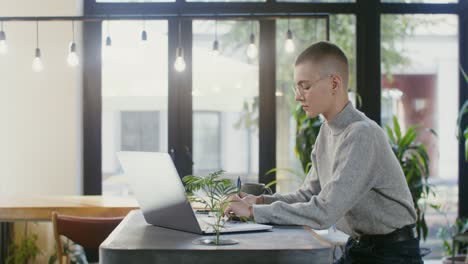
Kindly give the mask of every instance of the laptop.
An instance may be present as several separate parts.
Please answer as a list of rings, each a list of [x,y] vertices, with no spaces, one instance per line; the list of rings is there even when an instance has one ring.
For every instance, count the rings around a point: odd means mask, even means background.
[[[185,193],[185,189],[172,160],[168,153],[146,152],[118,152],[117,156],[124,171],[125,175],[129,178],[130,184],[142,211],[146,222],[152,225],[183,231],[200,234],[215,234],[215,230],[209,225],[215,222],[214,217],[210,217],[205,214],[196,214],[187,199]],[[221,231],[221,233],[227,233],[257,231],[269,230],[273,227],[269,225],[257,224],[253,222],[235,222],[227,221]]]

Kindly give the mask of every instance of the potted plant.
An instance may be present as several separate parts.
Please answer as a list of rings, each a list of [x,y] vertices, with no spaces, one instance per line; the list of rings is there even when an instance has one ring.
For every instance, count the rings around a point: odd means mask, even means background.
[[[300,104],[298,104],[294,112],[294,116],[296,123],[296,139],[295,144],[294,151],[296,155],[299,159],[302,165],[303,170],[307,174],[311,166],[310,156],[317,137],[319,133],[322,122],[319,117],[309,118],[305,112]]]
[[[424,144],[415,142],[417,137],[416,126],[410,126],[404,135],[402,133],[397,117],[393,116],[393,131],[387,124],[386,128],[392,149],[398,160],[402,168],[412,196],[417,215],[416,227],[417,233],[419,239],[423,238],[425,240],[427,236],[428,230],[427,224],[425,218],[425,214],[427,206],[427,199],[430,194],[435,195],[431,185],[428,183],[429,169],[429,157],[426,148]],[[428,129],[432,134],[436,135],[435,131]],[[436,205],[428,204],[432,206]]]
[[[43,254],[37,245],[38,236],[35,234],[28,234],[28,224],[26,221],[24,229],[24,235],[18,244],[12,243],[9,247],[8,251],[8,255],[5,261],[6,264],[24,263],[28,263],[30,261],[34,262],[38,255]]]
[[[210,213],[210,217],[214,217],[214,221],[206,223],[214,229],[215,233],[215,238],[211,239],[204,239],[197,242],[201,244],[214,245],[218,245],[233,244],[238,242],[231,240],[224,240],[220,239],[220,231],[224,224],[224,211],[231,202],[227,198],[231,195],[238,193],[238,189],[230,179],[221,178],[225,171],[221,170],[204,176],[189,175],[184,177],[183,181],[185,185],[186,194],[190,202],[195,202],[203,204]]]
[[[465,241],[467,240],[468,224],[468,218],[457,218],[454,223],[450,224],[448,219],[446,213],[443,214],[446,220],[446,225],[438,230],[437,237],[442,239],[445,256],[443,259],[443,264],[451,264],[452,262],[456,264],[468,263],[468,254],[459,254],[455,256],[456,253],[461,252],[466,252],[467,248],[467,244],[465,242],[464,246],[460,244],[455,245],[453,244],[454,238],[458,238],[465,235]]]

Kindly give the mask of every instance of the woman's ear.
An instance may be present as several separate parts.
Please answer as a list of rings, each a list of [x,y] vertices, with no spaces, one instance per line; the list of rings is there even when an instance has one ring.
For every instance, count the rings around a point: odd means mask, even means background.
[[[339,76],[335,75],[333,75],[331,79],[332,83],[332,88],[333,94],[335,94],[340,86],[339,83],[340,85],[341,80]]]

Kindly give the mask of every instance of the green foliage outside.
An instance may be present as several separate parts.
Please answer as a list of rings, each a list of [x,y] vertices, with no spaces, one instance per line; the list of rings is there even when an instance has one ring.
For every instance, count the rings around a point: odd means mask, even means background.
[[[410,190],[417,215],[416,228],[419,239],[423,238],[424,240],[427,238],[428,228],[425,218],[425,214],[427,206],[427,199],[430,194],[434,195],[433,186],[427,182],[429,175],[429,156],[425,147],[424,144],[416,142],[417,134],[417,126],[412,126],[407,129],[406,133],[402,133],[399,122],[395,116],[393,118],[393,129],[388,125],[385,127],[387,131],[392,149],[403,170],[408,186]],[[437,134],[432,130],[428,130],[435,135]]]
[[[43,254],[37,245],[38,236],[35,234],[28,234],[28,225],[26,222],[24,229],[24,235],[18,244],[13,242],[13,243],[9,245],[8,251],[8,255],[5,261],[6,264],[20,264],[27,263],[30,261],[34,261],[38,256]]]
[[[445,226],[441,227],[438,231],[437,236],[438,238],[442,239],[444,252],[446,256],[451,256],[453,252],[454,248],[452,246],[452,240],[456,235],[463,234],[468,232],[468,218],[457,218],[455,222],[451,224],[447,217],[446,213],[443,213],[446,222]],[[467,247],[466,243],[464,247],[460,247],[457,251],[463,252]],[[439,206],[434,208],[440,212]]]

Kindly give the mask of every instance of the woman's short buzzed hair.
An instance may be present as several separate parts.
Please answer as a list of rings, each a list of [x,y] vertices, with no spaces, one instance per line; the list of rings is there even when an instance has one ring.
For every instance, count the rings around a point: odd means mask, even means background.
[[[324,41],[320,41],[313,44],[303,51],[297,58],[295,64],[296,66],[307,61],[311,61],[315,63],[320,63],[327,59],[332,59],[344,64],[348,68],[348,60],[346,56],[342,50],[336,45],[330,42]]]
[[[321,76],[332,74],[338,74],[342,79],[343,83],[342,87],[347,91],[349,70],[348,64],[348,60],[346,56],[342,50],[336,45],[332,43],[325,41],[321,41],[313,44],[303,51],[296,59],[295,66],[297,66],[306,62],[310,62],[318,67],[316,68]]]

